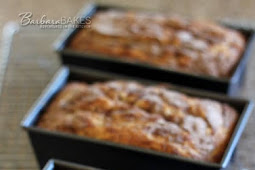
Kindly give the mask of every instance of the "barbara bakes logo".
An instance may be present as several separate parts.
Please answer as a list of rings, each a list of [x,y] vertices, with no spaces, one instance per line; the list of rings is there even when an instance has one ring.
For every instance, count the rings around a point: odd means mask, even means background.
[[[61,17],[61,18],[56,20],[52,19],[48,19],[46,15],[42,15],[40,19],[33,19],[33,13],[31,12],[24,12],[19,14],[19,17],[21,17],[20,24],[22,26],[34,25],[38,25],[41,28],[68,28],[72,27],[79,28],[90,28],[92,22],[90,17],[83,18],[79,17]]]

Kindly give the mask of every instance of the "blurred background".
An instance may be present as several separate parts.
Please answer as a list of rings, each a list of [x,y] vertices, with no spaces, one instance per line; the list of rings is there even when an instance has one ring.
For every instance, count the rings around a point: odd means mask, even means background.
[[[21,169],[26,170],[38,169],[33,153],[31,149],[26,135],[19,126],[20,122],[29,108],[44,88],[52,76],[60,65],[57,57],[52,48],[52,44],[62,30],[44,30],[37,28],[23,27],[16,30],[17,34],[14,37],[12,42],[6,43],[11,37],[5,37],[1,32],[0,37],[4,41],[1,41],[0,58],[0,89],[2,87],[2,92],[0,98],[0,170],[11,169]],[[224,20],[250,27],[255,28],[255,0],[156,0],[100,0],[95,2],[103,4],[112,4],[120,6],[154,10],[191,17],[212,19],[213,20]],[[42,1],[26,0],[0,0],[0,31],[3,32],[5,26],[5,32],[15,28],[19,24],[20,20],[19,14],[23,12],[33,12],[33,19],[40,19],[42,15],[46,15],[48,19],[58,19],[62,17],[74,17],[82,7],[92,1],[77,0],[73,1],[69,0],[46,0]],[[255,142],[253,138],[255,134],[254,116],[252,116],[241,140],[238,149],[232,169],[254,169],[255,165],[254,159],[255,148],[254,150]],[[254,60],[251,60],[247,74],[247,80],[245,81],[244,88],[241,95],[254,100],[255,98],[254,90],[255,80],[253,73],[255,70],[255,65]],[[8,60],[5,58],[8,54]],[[9,22],[9,26],[5,25]]]
[[[241,20],[248,23],[255,20],[255,9],[254,11],[255,4],[255,0],[192,0],[187,0],[127,0],[99,0],[94,2],[109,4],[113,4],[128,7],[135,7],[147,9],[153,9],[158,11],[162,11],[187,16],[203,18],[209,18],[218,19],[223,17],[226,18],[231,18],[235,20]],[[7,1],[1,0],[0,19],[0,25],[1,29],[6,22],[11,20],[15,21],[19,21],[18,13],[30,11],[33,12],[34,18],[40,18],[44,13],[49,18],[55,19],[59,18],[63,16],[74,16],[81,7],[86,3],[90,2],[92,1],[77,0],[73,1],[67,0],[56,0],[52,1],[48,0],[41,1],[25,0],[9,0]]]

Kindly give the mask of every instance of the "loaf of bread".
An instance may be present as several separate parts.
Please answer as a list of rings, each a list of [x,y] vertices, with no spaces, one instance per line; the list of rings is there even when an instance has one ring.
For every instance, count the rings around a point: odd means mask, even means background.
[[[75,34],[68,45],[69,49],[91,53],[104,55],[108,57],[114,57],[119,59],[123,59],[127,61],[145,63],[167,69],[201,75],[208,75],[216,77],[230,77],[234,69],[243,53],[245,45],[244,35],[234,30],[212,23],[205,21],[190,20],[176,17],[158,14],[131,12],[109,10],[98,12],[91,18],[91,27],[82,29]]]
[[[39,119],[38,127],[50,130],[71,133],[92,138],[114,142],[168,153],[198,160],[213,162],[220,161],[227,145],[238,118],[237,112],[229,105],[212,100],[193,97],[174,91],[168,89],[163,86],[148,86],[130,81],[111,81],[91,84],[76,82],[69,83],[56,97]]]

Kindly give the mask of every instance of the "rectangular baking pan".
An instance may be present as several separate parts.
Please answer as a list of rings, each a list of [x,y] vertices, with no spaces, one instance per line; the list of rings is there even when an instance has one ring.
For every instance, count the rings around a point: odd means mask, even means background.
[[[47,163],[43,168],[42,170],[101,170],[103,169],[99,169],[92,167],[78,164],[65,161],[56,159],[50,159]]]
[[[51,158],[55,158],[105,169],[116,170],[122,169],[123,170],[139,170],[144,169],[148,170],[157,169],[177,169],[200,170],[207,168],[209,170],[213,170],[225,168],[227,167],[231,159],[233,153],[242,133],[253,108],[253,104],[248,100],[232,98],[222,95],[213,94],[208,92],[203,92],[192,89],[188,89],[176,86],[169,85],[170,89],[176,90],[192,96],[207,98],[212,99],[226,103],[234,107],[240,114],[239,118],[231,138],[220,163],[213,163],[198,161],[174,155],[126,145],[119,144],[107,141],[98,140],[86,137],[76,136],[78,135],[50,131],[36,127],[36,124],[40,115],[44,113],[44,109],[48,106],[58,91],[69,81],[83,81],[89,83],[108,80],[119,79],[126,79],[135,80],[142,83],[149,84],[158,84],[159,82],[144,80],[115,74],[111,74],[100,71],[96,71],[91,69],[74,66],[70,67],[62,67],[57,73],[27,114],[22,123],[22,127],[27,131],[29,137],[38,161],[41,167]]]
[[[169,82],[173,84],[189,87],[217,92],[222,93],[233,96],[238,94],[238,91],[242,84],[244,78],[244,74],[249,56],[251,56],[253,47],[255,44],[255,37],[254,30],[245,28],[241,26],[236,26],[230,25],[225,23],[224,25],[232,28],[238,30],[244,34],[247,42],[245,50],[240,60],[234,70],[230,78],[219,78],[211,76],[201,75],[197,75],[190,73],[186,73],[158,67],[147,64],[137,62],[133,62],[123,59],[119,59],[103,55],[81,52],[73,50],[67,48],[68,44],[72,39],[72,37],[81,29],[79,28],[75,29],[75,28],[68,29],[63,32],[58,39],[55,44],[55,48],[58,53],[61,57],[63,64],[68,65],[79,65],[94,68],[100,69],[105,71],[123,73],[131,76],[144,77],[142,78],[165,82]],[[111,8],[125,10],[127,9],[111,6],[106,6],[90,4],[83,10],[77,15],[83,18],[92,17],[95,12],[102,10],[113,9]]]

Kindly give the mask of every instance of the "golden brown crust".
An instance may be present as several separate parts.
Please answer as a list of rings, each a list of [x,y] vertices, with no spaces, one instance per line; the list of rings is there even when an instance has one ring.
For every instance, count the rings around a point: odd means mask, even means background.
[[[128,60],[133,60],[176,70],[196,74],[209,75],[217,77],[227,77],[231,76],[231,72],[239,60],[243,52],[245,44],[244,36],[238,32],[209,22],[183,19],[176,17],[170,17],[165,15],[142,13],[114,11],[109,11],[97,12],[92,19],[91,29],[86,28],[79,31],[73,38],[68,47],[75,50],[104,54],[113,57],[122,58]]]
[[[38,126],[46,129],[72,133],[83,136],[141,147],[174,154],[194,159],[215,162],[220,161],[238,117],[236,111],[228,105],[207,99],[201,99],[187,96],[177,92],[169,90],[159,86],[145,86],[134,82],[126,81],[108,81],[110,82],[98,83],[90,85],[83,83],[70,83],[58,94],[56,98],[50,105],[42,116],[39,121]]]

